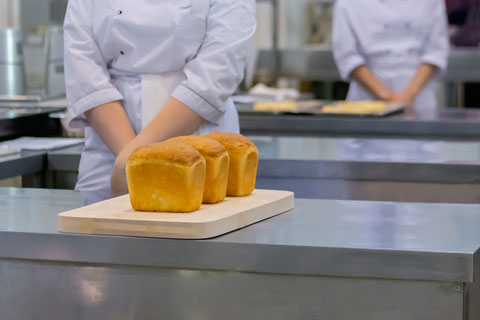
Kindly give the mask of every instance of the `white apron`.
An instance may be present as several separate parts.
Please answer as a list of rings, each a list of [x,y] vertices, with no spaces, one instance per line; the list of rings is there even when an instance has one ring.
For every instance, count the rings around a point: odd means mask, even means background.
[[[367,65],[372,72],[391,90],[395,92],[399,92],[405,90],[408,86],[412,78],[415,74],[417,70],[417,65],[398,62],[392,63],[378,63],[374,65]],[[437,83],[434,81],[430,81],[420,93],[414,101],[413,106],[416,112],[427,115],[435,113],[438,106],[436,95],[436,89]],[[375,100],[375,98],[366,91],[356,82],[352,80],[347,96],[347,100],[351,101],[370,100]]]
[[[114,83],[125,98],[122,104],[134,129],[137,134],[153,119],[168,99],[175,88],[183,79],[183,73],[170,73],[163,75],[145,75],[141,77],[113,77]],[[110,179],[112,174],[115,157],[92,128],[88,126],[85,129],[85,147],[82,153],[79,168],[79,176],[75,189],[86,193],[86,202],[91,203],[107,199],[111,197]],[[228,98],[225,114],[219,124],[205,123],[193,134],[200,135],[217,130],[222,131],[239,132],[238,116],[232,100]]]

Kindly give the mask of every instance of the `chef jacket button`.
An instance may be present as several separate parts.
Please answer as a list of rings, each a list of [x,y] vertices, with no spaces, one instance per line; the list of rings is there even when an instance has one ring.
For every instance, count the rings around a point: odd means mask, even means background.
[[[389,25],[388,24],[384,24],[383,28],[384,26],[384,29],[389,29]]]
[[[410,23],[406,22],[408,23],[405,23],[405,26],[408,30],[411,26]]]
[[[124,51],[120,51],[120,54],[123,55],[124,55]]]
[[[119,10],[117,11],[118,15],[120,15],[124,12],[121,10]]]

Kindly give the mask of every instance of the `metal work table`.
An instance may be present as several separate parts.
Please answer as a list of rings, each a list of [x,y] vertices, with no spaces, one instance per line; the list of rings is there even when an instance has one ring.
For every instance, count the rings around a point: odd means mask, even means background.
[[[79,165],[81,153],[83,149],[84,145],[77,145],[71,147],[59,149],[59,150],[50,151],[48,154],[48,167],[50,171],[67,171],[78,172]]]
[[[25,106],[0,104],[0,141],[14,137],[23,136],[41,136],[57,134],[61,132],[60,123],[54,119],[52,119],[48,116],[52,113],[64,110],[66,109],[63,107],[32,107],[25,103]]]
[[[240,126],[243,133],[249,135],[280,135],[335,136],[366,137],[390,137],[415,138],[453,139],[462,140],[469,140],[480,139],[480,111],[463,109],[441,109],[434,114],[419,114],[415,116],[401,115],[394,115],[383,118],[359,118],[337,117],[326,117],[303,115],[289,115],[246,112],[240,112]]]
[[[259,149],[260,157],[257,181],[257,186],[263,188],[293,190],[299,197],[310,198],[429,202],[480,203],[480,143],[469,141],[447,141],[335,138],[250,136]],[[82,145],[48,153],[48,168],[54,178],[55,185],[61,188],[73,188],[76,177]]]
[[[22,152],[15,154],[0,157],[0,179],[3,179],[37,173],[43,171],[46,165],[46,152],[40,151],[22,151]]]
[[[83,205],[84,196],[73,191],[0,188],[0,310],[6,319],[52,318],[85,319],[117,319],[120,315],[126,319],[187,319],[336,319],[479,319],[478,291],[480,232],[480,205],[422,204],[297,199],[292,211],[220,237],[201,241],[126,237],[61,234],[56,231],[56,213]]]
[[[407,202],[468,203],[480,203],[480,143],[471,141],[447,141],[374,139],[291,137],[251,137],[259,148],[261,159],[259,165],[257,186],[264,188],[293,190],[297,195],[306,198],[342,199],[361,200],[381,200]]]
[[[465,203],[480,203],[480,143],[471,141],[448,141],[336,138],[251,136],[260,152],[257,186],[261,188],[293,190],[300,197],[309,198],[360,200],[379,200],[409,202]],[[36,180],[26,185],[64,189],[73,189],[78,173],[78,168],[82,146],[75,146],[46,153],[38,152],[0,158],[0,178],[36,173]]]

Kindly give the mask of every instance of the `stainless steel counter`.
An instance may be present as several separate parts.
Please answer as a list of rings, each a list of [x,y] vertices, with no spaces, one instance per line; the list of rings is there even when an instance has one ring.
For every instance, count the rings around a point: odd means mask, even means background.
[[[354,319],[462,319],[467,313],[470,319],[478,319],[477,278],[480,241],[480,206],[319,200],[296,199],[295,210],[220,237],[203,241],[64,234],[56,233],[56,213],[80,206],[85,198],[79,193],[71,191],[0,189],[0,278],[3,288],[0,292],[0,309],[5,319],[52,318],[85,319],[90,318],[114,319],[121,315],[128,319],[157,319],[160,313],[170,319],[226,319],[292,319],[321,319],[325,318]]]
[[[253,139],[259,147],[261,158],[259,165],[258,186],[264,188],[283,189],[295,191],[300,197],[313,198],[367,200],[379,200],[409,202],[464,203],[480,203],[480,146],[479,142],[379,139],[319,138],[271,137],[257,137]]]
[[[0,157],[0,179],[3,179],[37,173],[42,171],[46,166],[46,152],[38,151],[23,151],[20,153],[14,154]]]
[[[259,177],[285,177],[357,179],[462,183],[480,183],[480,142],[468,141],[447,141],[388,139],[336,138],[257,136],[249,136],[258,147],[260,156]],[[76,171],[83,146],[77,146],[53,151],[48,153],[48,164],[50,170],[59,171]],[[378,169],[385,165],[385,170],[369,170],[374,166]],[[389,173],[387,169],[392,169]]]
[[[250,136],[259,149],[260,160],[259,176],[265,177],[341,179],[358,180],[410,181],[421,182],[468,183],[480,183],[480,143],[472,141],[446,141],[391,139],[331,138],[299,137],[282,137]]]
[[[463,109],[441,109],[437,112],[418,114],[414,116],[404,115],[395,115],[383,118],[324,117],[299,115],[282,115],[248,112],[251,107],[240,107],[240,125],[242,133],[249,135],[261,134],[266,135],[277,135],[281,136],[288,135],[327,136],[370,137],[395,137],[415,139],[423,138],[469,140],[478,140],[480,136],[480,111]]]
[[[309,198],[363,200],[379,200],[409,202],[466,203],[480,203],[480,143],[472,141],[450,141],[338,138],[250,136],[259,148],[260,158],[257,181],[257,186],[261,188],[292,190],[300,197]],[[73,190],[77,177],[82,145],[45,153],[37,153],[0,159],[0,178],[38,172],[37,183],[29,183],[28,186],[38,186]]]
[[[60,123],[53,119],[49,118],[49,114],[64,110],[64,107],[35,107],[27,104],[23,106],[19,104],[12,105],[0,104],[0,140],[4,140],[7,138],[30,135],[28,136],[37,136],[59,134],[61,133]]]
[[[306,198],[373,200],[456,203],[480,203],[480,143],[471,141],[442,141],[420,140],[378,139],[250,136],[259,149],[260,157],[257,181],[257,186],[263,188],[292,190],[299,196]],[[82,146],[50,152],[48,156],[48,166],[56,181],[55,185],[62,188],[72,188],[75,181]]]

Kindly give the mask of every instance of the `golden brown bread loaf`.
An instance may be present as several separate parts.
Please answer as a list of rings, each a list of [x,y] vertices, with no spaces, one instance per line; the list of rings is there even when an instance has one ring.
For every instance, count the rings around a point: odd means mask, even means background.
[[[129,156],[126,168],[128,185],[131,204],[134,210],[145,211],[174,212],[190,212],[199,209],[202,202],[206,171],[206,161],[196,149],[188,145],[174,142],[160,142],[139,147]]]
[[[225,132],[219,132],[217,131],[204,135],[218,141],[227,149],[230,157],[230,162],[228,178],[227,196],[245,196],[250,194],[255,188],[256,175],[258,163],[258,150],[254,144],[247,138],[240,134]]]
[[[182,143],[186,144],[196,149],[206,160],[206,174],[203,198],[203,203],[211,204],[220,202],[224,200],[226,195],[228,179],[229,163],[230,159],[228,153],[222,144],[215,140],[206,137],[196,136],[183,136],[177,137],[167,140],[168,141]]]

